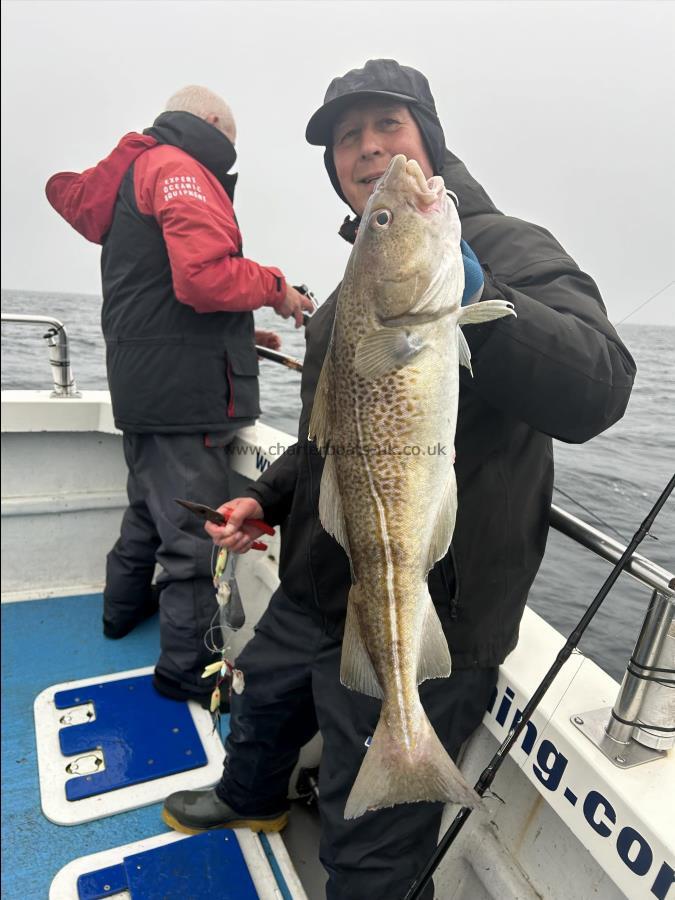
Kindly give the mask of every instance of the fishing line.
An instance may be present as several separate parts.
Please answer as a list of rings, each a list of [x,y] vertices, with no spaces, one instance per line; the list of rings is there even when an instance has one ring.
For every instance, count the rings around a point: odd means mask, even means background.
[[[622,539],[625,543],[628,539],[616,529],[603,520],[601,517],[570,495],[561,489],[556,485],[554,485],[554,490],[563,495],[567,499],[574,503],[594,518],[599,523]],[[649,535],[655,539],[653,535]]]
[[[623,323],[636,312],[644,307],[654,299],[674,284],[675,284],[675,280],[672,280],[629,313],[622,319],[615,323],[613,323],[615,327]]]
[[[675,475],[673,475],[647,516],[636,532],[590,605],[558,654],[555,660],[527,703],[519,721],[513,724],[507,736],[486,767],[474,787],[476,794],[483,796],[492,783],[499,769],[528,723],[554,679],[577,646],[583,634],[614,584],[631,559],[635,551],[648,532],[656,517],[675,487]],[[419,900],[438,866],[460,832],[472,812],[471,808],[462,807],[445,833],[421,872],[404,896],[403,900]]]

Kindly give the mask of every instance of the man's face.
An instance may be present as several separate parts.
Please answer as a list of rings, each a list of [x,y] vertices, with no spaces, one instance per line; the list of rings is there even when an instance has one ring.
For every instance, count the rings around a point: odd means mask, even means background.
[[[338,178],[344,195],[355,212],[361,215],[373,190],[375,182],[385,172],[392,157],[400,153],[417,161],[427,179],[433,176],[433,168],[428,156],[420,130],[407,105],[370,100],[358,102],[344,111],[336,121],[333,132],[333,158]]]

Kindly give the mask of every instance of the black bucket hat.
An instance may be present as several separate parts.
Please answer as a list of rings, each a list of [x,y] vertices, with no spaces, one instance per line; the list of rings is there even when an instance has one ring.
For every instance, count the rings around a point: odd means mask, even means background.
[[[311,144],[325,147],[324,160],[331,182],[339,196],[346,202],[335,171],[332,148],[334,123],[342,111],[360,98],[393,98],[408,105],[423,137],[435,174],[441,174],[445,154],[445,139],[434,101],[427,79],[421,72],[390,59],[368,60],[362,69],[354,69],[332,80],[326,92],[323,105],[311,116],[306,129],[306,139]]]

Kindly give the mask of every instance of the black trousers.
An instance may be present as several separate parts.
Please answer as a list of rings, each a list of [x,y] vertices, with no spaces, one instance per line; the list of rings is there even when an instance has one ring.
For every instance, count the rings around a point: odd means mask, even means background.
[[[104,620],[114,626],[134,621],[147,601],[156,563],[162,567],[156,581],[160,591],[160,635],[161,651],[155,675],[176,690],[176,695],[205,696],[210,687],[201,677],[202,669],[215,658],[205,647],[204,638],[217,607],[211,573],[213,546],[200,519],[175,503],[175,498],[188,499],[216,507],[229,497],[229,458],[226,445],[234,436],[234,428],[229,435],[218,435],[217,446],[207,447],[204,434],[124,434],[123,440],[128,472],[127,488],[129,505],[123,517],[120,536],[107,558],[104,598]]]
[[[320,729],[324,740],[319,780],[321,827],[321,860],[328,874],[327,897],[332,900],[400,900],[436,846],[443,807],[441,803],[414,803],[369,813],[348,822],[343,817],[346,800],[366,751],[366,739],[373,734],[381,707],[380,701],[342,687],[339,678],[341,643],[327,635],[312,616],[278,590],[256,628],[256,634],[236,659],[246,683],[240,695],[232,693],[230,728],[223,778],[216,789],[220,797],[243,815],[272,813],[286,808],[289,779],[302,745]],[[455,671],[448,679],[429,680],[420,686],[420,697],[434,728],[452,757],[481,721],[497,679],[497,668]]]

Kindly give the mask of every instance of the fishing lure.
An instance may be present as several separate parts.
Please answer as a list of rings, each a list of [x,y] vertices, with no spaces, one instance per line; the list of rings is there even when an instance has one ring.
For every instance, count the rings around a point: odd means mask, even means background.
[[[245,622],[245,615],[235,573],[237,558],[236,553],[228,553],[227,548],[220,548],[216,562],[213,579],[218,607],[207,636],[212,645],[207,644],[212,651],[220,653],[221,659],[206,666],[202,674],[202,679],[217,674],[215,686],[211,696],[210,709],[216,728],[219,721],[223,686],[228,680],[236,693],[241,693],[244,685],[243,673],[234,667],[233,663],[226,656],[233,634],[241,628]],[[220,646],[216,646],[214,637],[218,627],[220,631]],[[216,616],[219,622],[216,626]]]

